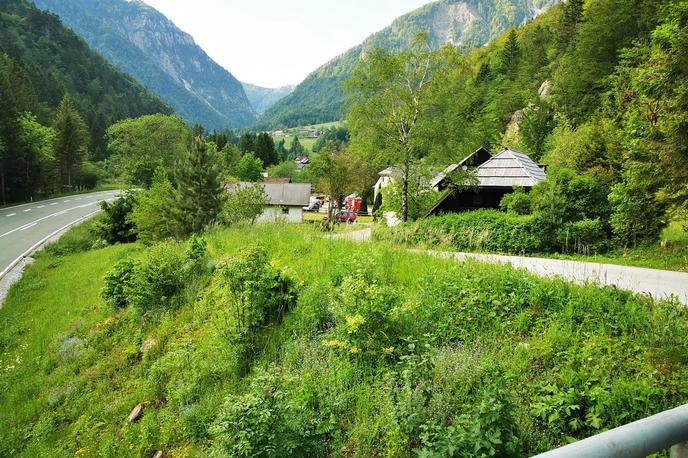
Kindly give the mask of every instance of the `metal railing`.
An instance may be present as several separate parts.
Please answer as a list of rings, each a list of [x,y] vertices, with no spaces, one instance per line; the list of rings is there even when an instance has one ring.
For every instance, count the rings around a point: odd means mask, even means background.
[[[539,455],[535,458],[572,458],[576,457],[595,458],[641,458],[657,452],[671,448],[671,458],[688,458],[688,404],[658,414],[611,430],[548,452]]]

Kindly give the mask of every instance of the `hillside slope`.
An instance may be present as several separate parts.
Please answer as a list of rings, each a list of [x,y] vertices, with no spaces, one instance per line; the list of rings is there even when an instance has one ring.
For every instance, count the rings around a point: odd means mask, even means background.
[[[162,14],[140,1],[114,0],[103,2],[96,0],[34,0],[35,4],[60,16],[65,23],[116,66],[134,77],[168,103],[191,124],[199,123],[210,129],[236,128],[245,126],[255,121],[256,115],[248,100],[241,84],[234,76],[211,59],[194,41],[192,37],[179,29]]]
[[[294,91],[265,113],[257,124],[262,128],[316,124],[340,119],[344,98],[343,83],[350,75],[360,58],[365,52],[378,48],[395,51],[409,48],[417,33],[428,32],[431,46],[436,49],[447,43],[463,48],[481,47],[508,28],[510,24],[521,24],[537,16],[559,2],[554,0],[441,0],[418,9],[397,19],[387,28],[369,37],[360,45],[335,58],[308,76]]]
[[[63,26],[57,17],[43,12],[24,0],[4,0],[0,5],[0,55],[5,54],[9,59],[7,71],[13,88],[13,103],[19,111],[30,111],[36,114],[40,122],[46,125],[52,123],[55,110],[65,93],[70,93],[89,126],[91,138],[91,149],[97,157],[104,150],[103,135],[106,128],[113,123],[122,119],[160,112],[172,113],[171,108],[130,77],[117,70],[72,32]],[[3,110],[7,110],[7,101],[3,101]]]
[[[296,87],[295,85],[288,85],[277,88],[267,88],[254,85],[247,83],[242,83],[245,92],[252,106],[259,116],[276,104],[280,100],[292,93]]]
[[[349,242],[321,238],[306,226],[259,225],[206,233],[208,252],[201,265],[218,265],[216,270],[184,268],[186,245],[177,241],[146,249],[141,244],[119,245],[91,251],[88,227],[79,227],[41,255],[12,290],[0,314],[0,367],[0,456],[152,456],[159,450],[167,456],[363,457],[374,456],[529,456],[681,404],[686,398],[688,310],[675,303],[659,303],[615,289],[572,285],[560,280],[538,279],[512,268],[441,260],[372,243],[363,250]],[[151,293],[152,304],[107,305],[99,296],[107,272],[122,259],[150,269],[152,282],[186,279],[167,301]],[[251,283],[251,318],[265,316],[247,331],[235,317],[236,298],[246,281]],[[224,271],[243,268],[229,287]],[[140,407],[137,422],[126,420],[136,405]],[[277,301],[280,315],[266,307]]]

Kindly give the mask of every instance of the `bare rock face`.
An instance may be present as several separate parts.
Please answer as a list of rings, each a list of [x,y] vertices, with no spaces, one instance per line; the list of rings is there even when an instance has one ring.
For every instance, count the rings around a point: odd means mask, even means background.
[[[551,83],[549,80],[545,80],[540,87],[538,91],[538,95],[541,100],[546,100],[550,98],[551,98]]]
[[[143,412],[143,404],[139,404],[135,406],[131,412],[128,417],[129,422],[133,423],[137,422],[140,418]]]
[[[144,355],[158,344],[158,340],[154,338],[150,338],[143,341],[140,348],[140,355]]]
[[[247,97],[241,84],[231,73],[218,64],[198,46],[190,35],[181,30],[161,13],[139,0],[33,0],[36,5],[60,16],[61,20],[119,69],[131,75],[164,100],[190,124],[199,123],[212,130],[244,127],[253,123],[257,116]]]

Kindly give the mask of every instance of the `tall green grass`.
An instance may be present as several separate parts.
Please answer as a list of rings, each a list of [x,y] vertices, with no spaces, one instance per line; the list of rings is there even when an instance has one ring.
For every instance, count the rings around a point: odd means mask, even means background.
[[[324,239],[309,226],[261,225],[207,233],[210,267],[256,243],[266,248],[273,264],[298,284],[298,300],[281,323],[267,324],[254,336],[258,351],[247,374],[237,371],[237,350],[227,338],[228,317],[221,284],[213,273],[203,273],[179,295],[176,308],[145,314],[132,308],[115,309],[98,297],[105,273],[118,259],[144,257],[144,248],[135,244],[70,254],[71,250],[47,251],[12,290],[0,315],[0,456],[150,456],[159,449],[173,456],[247,456],[261,453],[274,456],[453,456],[493,453],[525,456],[688,402],[688,311],[677,304],[653,301],[610,288],[580,287],[557,280],[543,280],[510,268],[440,260],[386,246]],[[145,410],[138,423],[127,422],[127,414],[140,402]]]

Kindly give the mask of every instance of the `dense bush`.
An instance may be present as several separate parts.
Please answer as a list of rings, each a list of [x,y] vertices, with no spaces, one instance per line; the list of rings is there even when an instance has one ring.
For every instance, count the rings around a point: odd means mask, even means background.
[[[117,307],[125,307],[128,303],[128,289],[132,282],[132,276],[134,268],[134,262],[130,259],[123,259],[117,263],[105,277],[105,284],[101,292],[101,296],[111,305]]]
[[[163,242],[147,250],[135,264],[129,282],[125,287],[128,301],[132,306],[144,312],[172,307],[175,305],[175,298],[183,289],[187,283],[189,275],[185,265],[187,259],[180,245],[174,242]]]
[[[135,241],[137,236],[134,224],[131,220],[131,215],[136,202],[135,194],[129,191],[111,203],[106,201],[101,202],[101,208],[103,211],[103,215],[97,222],[94,228],[97,235],[109,244],[122,243],[127,243]]]
[[[520,187],[516,187],[513,192],[504,196],[500,203],[500,208],[508,212],[520,215],[527,215],[532,213],[532,199],[530,195],[524,191],[524,189]]]
[[[332,310],[335,326],[324,343],[326,347],[338,350],[349,356],[369,361],[376,361],[391,356],[395,351],[395,347],[399,341],[399,324],[393,316],[399,304],[398,297],[394,289],[385,286],[381,279],[359,266],[356,270],[344,278],[340,285],[332,293]]]
[[[269,373],[257,375],[253,380],[249,392],[240,396],[231,395],[226,398],[218,413],[217,419],[210,430],[215,440],[215,450],[221,455],[236,457],[253,457],[258,456],[273,457],[296,456],[310,457],[326,455],[327,442],[323,440],[327,436],[328,428],[321,419],[313,418],[313,412],[293,400],[293,394],[276,373]]]
[[[207,255],[205,241],[197,236],[193,236],[189,241],[185,252],[183,245],[176,242],[163,242],[148,249],[136,260],[124,259],[117,263],[111,271],[106,274],[104,287],[101,291],[101,296],[111,305],[119,307],[130,305],[143,312],[172,308],[176,305],[179,295],[195,277],[204,272]]]
[[[480,210],[478,211],[444,215],[420,220],[414,223],[403,224],[393,228],[379,228],[374,232],[377,239],[388,240],[403,244],[420,245],[439,245],[451,247],[460,251],[482,251],[516,253],[533,253],[543,251],[544,247],[542,240],[538,232],[537,219],[532,216],[523,216],[491,210]]]
[[[219,263],[216,270],[216,276],[220,289],[220,300],[229,324],[225,334],[230,344],[234,346],[239,357],[239,369],[242,371],[246,369],[259,349],[258,340],[260,329],[272,323],[279,323],[296,299],[295,283],[280,270],[271,265],[267,251],[263,247],[255,246],[247,248],[237,255],[224,260]]]

